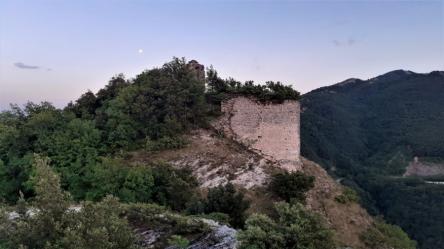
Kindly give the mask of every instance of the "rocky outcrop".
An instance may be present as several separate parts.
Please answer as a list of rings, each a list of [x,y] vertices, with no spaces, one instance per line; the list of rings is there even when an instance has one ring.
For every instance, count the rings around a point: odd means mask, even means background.
[[[236,230],[228,226],[219,224],[219,223],[212,220],[202,219],[211,228],[211,232],[202,238],[198,240],[193,242],[187,249],[235,249],[237,244],[236,236],[237,232]]]
[[[264,185],[271,170],[275,167],[275,163],[254,152],[248,150],[231,140],[223,138],[216,133],[209,130],[200,129],[194,131],[185,138],[190,143],[184,148],[171,151],[165,151],[149,154],[142,152],[134,154],[132,160],[139,162],[166,161],[178,168],[185,168],[190,170],[197,179],[201,187],[205,188],[218,186],[231,182],[236,185],[248,189]]]
[[[203,222],[209,227],[210,231],[207,233],[190,242],[190,245],[185,248],[187,249],[235,249],[237,244],[237,240],[236,238],[237,232],[235,229],[212,220],[206,219],[198,219]],[[138,235],[139,241],[139,246],[142,248],[159,248],[156,244],[166,236],[168,236],[168,234],[160,230],[146,229],[139,229],[134,231]],[[169,246],[165,249],[179,249],[179,247],[175,246]]]
[[[227,137],[232,139],[244,145],[250,150],[260,154],[264,157],[279,164],[280,167],[289,171],[296,171],[301,170],[300,151],[300,106],[298,101],[292,101],[288,100],[281,103],[263,103],[251,98],[242,96],[234,97],[222,102],[221,109],[223,115],[213,123],[213,126],[220,131]]]

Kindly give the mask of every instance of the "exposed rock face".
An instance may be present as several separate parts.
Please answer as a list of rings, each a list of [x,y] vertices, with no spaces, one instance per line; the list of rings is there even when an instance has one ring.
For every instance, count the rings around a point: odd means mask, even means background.
[[[225,225],[222,225],[212,220],[208,220],[204,219],[203,221],[209,225],[212,231],[204,237],[198,240],[193,242],[187,249],[235,249],[237,244],[237,238],[236,240],[237,231],[234,229]]]
[[[298,101],[285,101],[282,103],[262,103],[250,98],[241,96],[229,99],[223,102],[221,108],[223,116],[214,123],[214,126],[228,137],[246,146],[248,149],[260,154],[264,157],[278,163],[281,168],[291,171],[296,171],[301,170],[300,149],[300,106]]]
[[[133,160],[137,162],[165,161],[170,163],[178,168],[185,168],[191,170],[203,188],[214,187],[225,184],[229,182],[248,189],[257,186],[261,186],[265,184],[268,178],[269,172],[276,164],[251,151],[247,150],[229,139],[225,139],[219,136],[214,132],[207,130],[200,129],[192,132],[187,138],[189,145],[184,148],[171,151],[165,151],[152,154],[141,153],[135,154]]]
[[[206,219],[199,219],[209,226],[210,230],[209,232],[192,241],[190,245],[185,248],[188,249],[235,249],[237,244],[237,240],[236,238],[237,232],[235,229],[212,220]],[[134,231],[138,236],[140,240],[139,245],[141,248],[158,248],[158,246],[156,247],[156,243],[164,237],[170,235],[160,230],[145,229],[138,229]],[[179,247],[175,246],[169,246],[165,249],[179,249]]]

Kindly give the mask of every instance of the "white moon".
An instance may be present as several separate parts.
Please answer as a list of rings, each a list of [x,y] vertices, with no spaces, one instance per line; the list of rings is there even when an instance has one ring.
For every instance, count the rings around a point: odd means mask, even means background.
[[[142,54],[140,53],[143,53],[143,49],[139,49],[138,52],[138,53]]]

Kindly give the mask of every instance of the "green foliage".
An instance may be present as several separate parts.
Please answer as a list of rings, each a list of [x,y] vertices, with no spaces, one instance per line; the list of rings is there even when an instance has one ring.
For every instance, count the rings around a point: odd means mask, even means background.
[[[340,203],[345,204],[353,202],[355,203],[359,202],[360,199],[359,196],[356,191],[348,187],[345,187],[342,194],[339,195],[335,197],[335,200]]]
[[[94,119],[95,113],[95,112],[98,107],[97,99],[94,93],[89,90],[86,93],[82,94],[80,98],[76,100],[75,104],[71,103],[69,103],[66,109],[72,112],[78,117],[84,119]]]
[[[152,197],[154,185],[154,180],[151,167],[145,166],[130,166],[120,160],[115,160],[103,158],[102,162],[96,165],[93,170],[91,177],[91,188],[86,191],[86,198],[92,200],[99,200],[108,195],[113,195],[118,197],[125,202],[148,202],[152,200]]]
[[[174,246],[180,248],[185,248],[189,245],[190,241],[188,239],[181,237],[183,236],[177,235],[172,235],[168,242],[171,246]]]
[[[111,194],[118,197],[124,202],[155,202],[159,204],[168,206],[175,210],[184,210],[188,202],[193,198],[193,194],[197,186],[197,180],[193,177],[189,171],[176,169],[165,163],[161,163],[150,165],[141,165],[135,166],[129,165],[123,161],[103,158],[102,162],[94,167],[91,177],[91,188],[86,193],[86,198],[92,200],[100,200],[105,196]]]
[[[128,139],[133,140],[150,138],[148,139],[155,140],[165,137],[174,137],[191,128],[195,127],[204,122],[204,116],[206,109],[204,95],[205,88],[204,84],[196,79],[193,72],[188,68],[185,60],[176,58],[159,69],[154,69],[143,72],[134,79],[134,83],[122,90],[115,99],[111,100],[107,111],[108,117],[105,128],[108,132],[108,143],[117,145],[125,141],[119,141],[129,135]],[[116,134],[116,132],[123,132],[123,134]]]
[[[259,214],[255,214],[249,217],[246,223],[246,228],[238,234],[238,239],[240,243],[239,249],[279,249],[283,248],[302,249],[334,249],[335,245],[332,238],[332,232],[326,228],[322,220],[316,215],[304,209],[302,205],[298,203],[291,205],[287,203],[277,203],[275,207],[277,214],[277,218],[271,218],[265,215]]]
[[[175,210],[182,210],[186,209],[188,203],[193,197],[193,195],[198,184],[197,180],[194,178],[189,170],[181,169],[175,169],[168,165],[163,163],[155,164],[152,169],[154,181],[153,196],[153,201],[159,204],[168,206]]]
[[[406,233],[399,227],[397,226],[384,223],[382,220],[379,220],[362,235],[362,239],[366,245],[370,249],[416,249],[416,242],[410,239]]]
[[[132,230],[125,219],[120,217],[121,207],[117,198],[108,196],[98,203],[85,202],[81,211],[77,213],[73,212],[68,212],[67,217],[71,223],[68,228],[65,228],[64,237],[56,248],[89,248],[93,249],[97,248],[101,248],[105,249],[112,248],[118,249],[123,248],[138,248],[135,244],[135,238]]]
[[[284,172],[282,173],[278,173],[272,176],[270,187],[271,191],[278,196],[284,200],[288,202],[296,201],[299,202],[305,202],[305,193],[313,187],[315,178],[312,176],[308,176],[300,172]]]
[[[29,187],[24,183],[28,180],[32,170],[32,155],[26,155],[21,158],[12,158],[7,161],[7,163],[0,161],[0,198],[5,201],[10,202],[16,202],[17,198],[20,191],[24,193],[29,193]]]
[[[409,162],[413,160],[414,156],[430,158],[444,158],[444,117],[443,113],[444,99],[441,95],[444,91],[444,79],[442,73],[418,74],[395,71],[368,81],[357,80],[347,84],[340,84],[318,89],[303,96],[301,103],[304,110],[301,115],[301,151],[304,156],[319,163],[339,177],[343,178],[343,182],[357,190],[361,196],[361,202],[374,214],[380,213],[391,223],[400,225],[413,238],[418,241],[419,247],[423,249],[442,249],[444,244],[443,236],[444,230],[442,211],[444,207],[442,196],[444,186],[432,186],[416,180],[405,180],[396,178],[403,174]]]
[[[290,86],[286,86],[279,82],[268,81],[263,85],[256,84],[252,81],[247,81],[244,83],[239,82],[231,78],[226,80],[219,78],[217,72],[211,66],[207,71],[207,81],[208,91],[211,101],[217,104],[223,99],[232,95],[240,94],[241,95],[252,96],[259,100],[264,102],[271,101],[281,102],[285,100],[298,100],[301,94],[295,90]]]
[[[14,112],[6,112],[1,115],[9,118],[0,119],[3,125],[10,124],[15,126],[2,130],[0,137],[8,137],[8,139],[0,141],[0,158],[3,162],[0,171],[0,177],[9,187],[0,189],[0,193],[9,201],[15,201],[20,190],[27,196],[31,196],[33,192],[29,177],[32,173],[31,166],[32,153],[37,152],[43,155],[51,157],[52,161],[57,167],[57,171],[61,173],[63,185],[71,191],[75,198],[80,198],[89,186],[84,181],[90,167],[95,164],[100,151],[101,133],[94,126],[92,121],[77,119],[55,108],[48,103],[38,104],[28,103],[23,110],[17,107]]]
[[[60,178],[53,171],[50,167],[46,158],[35,156],[35,174],[33,178],[35,185],[36,196],[31,209],[27,212],[17,210],[19,217],[15,219],[4,219],[0,226],[0,244],[4,244],[6,248],[73,248],[95,248],[113,248],[117,249],[124,248],[135,248],[135,241],[131,230],[126,221],[119,217],[121,210],[119,202],[114,198],[108,197],[99,203],[83,203],[81,210],[77,211],[70,209],[70,196],[60,188]]]
[[[387,177],[377,179],[366,183],[371,194],[377,201],[378,207],[384,215],[384,219],[393,224],[396,224],[403,228],[410,236],[418,242],[419,248],[437,248],[444,243],[444,239],[440,232],[443,228],[442,220],[444,220],[444,214],[442,211],[444,199],[444,189],[442,185],[432,184],[426,184],[423,180],[415,178],[407,178],[403,179]]]
[[[162,137],[162,138],[155,140],[147,139],[146,143],[145,144],[145,149],[148,151],[159,151],[169,149],[176,149],[183,148],[187,143],[183,138],[179,137],[171,138],[173,137]]]
[[[207,198],[199,198],[196,196],[190,199],[187,204],[187,213],[219,221],[223,223],[228,223],[235,228],[243,227],[246,217],[245,211],[250,207],[250,202],[246,200],[243,193],[236,190],[233,184],[229,183],[227,184],[212,188],[210,188],[206,197]]]
[[[250,202],[244,199],[243,193],[236,191],[235,186],[229,183],[224,186],[219,186],[214,188],[210,188],[205,203],[205,213],[212,213],[216,212],[228,214],[230,218],[230,224],[236,228],[243,227],[246,218],[245,211],[250,207]]]

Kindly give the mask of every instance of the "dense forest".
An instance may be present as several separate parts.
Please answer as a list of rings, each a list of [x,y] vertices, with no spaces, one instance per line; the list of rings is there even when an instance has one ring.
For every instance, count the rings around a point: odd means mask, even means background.
[[[427,184],[422,178],[402,177],[408,164],[415,157],[432,159],[436,162],[444,162],[444,72],[434,72],[427,74],[418,74],[407,71],[397,70],[369,80],[350,79],[332,86],[321,88],[304,95],[302,99],[301,135],[302,152],[304,156],[321,164],[333,175],[341,179],[343,183],[352,187],[360,193],[362,202],[372,214],[384,216],[387,221],[399,225],[417,240],[421,249],[444,248],[444,198],[444,185]]]

